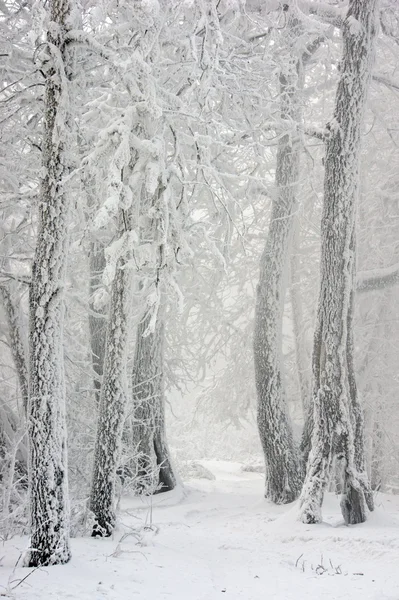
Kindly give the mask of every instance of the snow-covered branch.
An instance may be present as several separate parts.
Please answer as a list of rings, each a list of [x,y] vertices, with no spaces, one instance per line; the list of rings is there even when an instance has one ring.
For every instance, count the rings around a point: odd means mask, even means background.
[[[391,89],[398,90],[399,90],[399,81],[396,81],[387,76],[383,74],[374,73],[372,76],[372,79],[377,82],[382,84]]]
[[[367,271],[361,272],[358,274],[357,281],[357,287],[356,289],[357,293],[362,293],[375,291],[393,287],[399,284],[399,262],[389,267]]]
[[[324,23],[338,28],[342,27],[345,18],[346,10],[341,8],[338,8],[323,2],[312,2],[308,0],[300,0],[298,3],[299,7],[303,12],[314,16]]]
[[[316,138],[322,141],[326,141],[327,131],[324,129],[319,128],[315,127],[305,127],[304,130],[305,135]]]

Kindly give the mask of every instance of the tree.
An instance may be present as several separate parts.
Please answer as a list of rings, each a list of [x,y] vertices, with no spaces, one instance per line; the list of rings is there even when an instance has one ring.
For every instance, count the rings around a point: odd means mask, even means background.
[[[353,305],[355,289],[355,264],[356,258],[355,215],[359,184],[359,169],[361,130],[374,56],[377,0],[350,0],[347,15],[343,24],[343,55],[333,117],[327,128],[324,188],[324,200],[322,218],[321,279],[313,357],[313,385],[314,423],[311,449],[304,486],[300,501],[301,509],[300,516],[304,523],[320,522],[323,495],[330,478],[334,457],[342,459],[344,475],[344,493],[340,504],[346,523],[358,523],[366,520],[367,506],[372,509],[373,505],[364,462],[364,427],[362,411],[357,394],[354,368],[353,323]]]
[[[258,426],[266,463],[266,485],[265,496],[278,504],[293,501],[299,494],[300,484],[298,457],[295,447],[284,396],[283,375],[281,371],[281,335],[286,279],[286,272],[297,197],[296,191],[299,175],[300,142],[293,132],[280,136],[277,155],[276,178],[276,199],[273,204],[267,241],[260,263],[260,276],[257,290],[254,329],[254,345],[255,377],[258,400]],[[298,80],[302,78],[302,65],[296,56],[289,56],[279,76],[280,84],[281,120],[300,122],[298,90]],[[295,31],[299,26],[297,19],[290,14],[287,27],[290,32],[286,35],[295,37]]]
[[[119,228],[120,236],[118,240],[119,251],[116,259],[115,272],[112,283],[108,325],[107,330],[103,380],[100,397],[92,484],[90,496],[90,507],[95,517],[95,521],[92,536],[110,536],[115,525],[115,514],[114,510],[116,473],[119,464],[121,439],[124,420],[127,394],[126,361],[129,307],[132,273],[127,263],[129,259],[130,229],[126,231],[125,227],[130,223],[129,216],[125,210],[120,209]]]
[[[299,133],[303,119],[304,70],[308,59],[318,48],[323,38],[317,37],[302,50],[298,40],[304,35],[303,16],[295,5],[283,7],[286,19],[281,38],[282,51],[280,55],[279,91],[281,127],[283,131],[279,137],[276,160],[275,183],[276,192],[273,198],[268,235],[260,263],[260,272],[256,295],[256,303],[254,327],[254,353],[258,427],[266,464],[266,485],[265,496],[276,503],[290,503],[299,495],[302,481],[301,466],[288,414],[282,360],[282,334],[284,305],[288,280],[287,274],[297,216],[300,175],[300,161],[302,150],[302,139]],[[302,371],[300,371],[302,400],[305,386]],[[299,301],[297,296],[292,304],[298,311]]]
[[[30,548],[26,556],[26,566],[40,566],[66,563],[71,557],[69,542],[69,512],[63,352],[64,292],[68,249],[68,230],[71,201],[68,191],[68,180],[74,168],[73,155],[74,140],[71,108],[70,81],[73,70],[73,53],[66,40],[67,33],[73,24],[73,6],[71,0],[50,0],[47,9],[48,27],[45,46],[46,51],[42,67],[45,78],[44,107],[44,132],[42,146],[43,176],[39,201],[39,218],[36,249],[33,263],[30,290],[30,388],[28,412],[29,452],[29,484],[31,531]]]
[[[166,440],[165,427],[164,364],[164,345],[165,335],[164,310],[161,306],[153,329],[150,331],[150,318],[148,314],[144,316],[137,329],[132,384],[133,408],[132,438],[137,458],[136,475],[138,488],[144,492],[149,491],[162,492],[172,490],[176,484],[176,479],[172,466]],[[154,482],[154,472],[157,476]]]

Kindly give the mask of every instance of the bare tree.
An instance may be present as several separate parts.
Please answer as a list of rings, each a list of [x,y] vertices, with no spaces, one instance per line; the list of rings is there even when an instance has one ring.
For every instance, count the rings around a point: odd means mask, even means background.
[[[129,258],[130,238],[125,228],[130,226],[128,211],[120,208],[119,223],[120,241],[119,256],[116,262],[112,286],[106,339],[107,339],[104,365],[103,382],[101,387],[92,484],[90,498],[90,507],[96,517],[92,535],[101,537],[111,535],[115,522],[115,487],[117,467],[119,466],[120,449],[127,394],[126,361],[127,346],[129,303],[132,273],[127,264]]]
[[[99,240],[93,238],[90,240],[89,261],[89,266],[90,280],[89,289],[90,295],[89,300],[90,304],[89,323],[90,339],[95,397],[97,404],[99,404],[101,391],[101,387],[104,365],[106,346],[106,331],[107,327],[106,320],[106,313],[103,306],[98,306],[98,302],[96,302],[96,293],[102,282],[102,278],[106,264],[104,248],[104,244]]]
[[[257,407],[258,427],[266,464],[266,483],[265,496],[276,503],[290,503],[300,494],[301,479],[299,457],[294,442],[291,424],[287,411],[282,366],[282,323],[290,252],[295,223],[300,163],[301,145],[297,130],[302,120],[301,108],[303,85],[303,60],[296,54],[295,41],[303,30],[294,6],[289,11],[282,41],[284,54],[279,79],[282,126],[289,130],[279,138],[275,179],[276,195],[273,201],[268,236],[260,263],[260,274],[257,288],[254,333],[254,347],[255,377],[258,403]]]
[[[355,241],[355,217],[359,183],[359,168],[361,133],[366,100],[374,57],[377,0],[350,0],[347,16],[343,24],[343,55],[333,117],[327,128],[323,209],[322,220],[321,283],[314,343],[313,372],[314,423],[311,448],[304,487],[301,498],[301,519],[307,523],[320,522],[323,496],[331,475],[334,457],[342,460],[344,474],[344,492],[340,506],[347,523],[359,523],[366,519],[366,505],[372,510],[373,504],[364,463],[364,430],[362,409],[358,400],[353,361],[353,302],[355,287],[356,246]]]
[[[136,474],[139,488],[144,492],[154,489],[157,493],[172,490],[176,484],[176,480],[171,463],[166,440],[165,425],[164,368],[164,341],[165,337],[164,312],[162,307],[158,313],[153,331],[150,331],[150,315],[147,314],[139,324],[137,330],[132,384],[133,402],[133,443],[135,447],[137,459]]]
[[[71,0],[50,0],[47,6],[49,25],[45,44],[46,52],[42,67],[45,75],[44,114],[44,137],[42,145],[43,177],[39,202],[39,219],[36,250],[32,268],[32,277],[30,291],[30,387],[28,415],[30,464],[29,478],[31,533],[30,548],[26,556],[26,565],[34,566],[66,563],[70,559],[67,457],[65,415],[65,397],[63,351],[64,291],[69,240],[68,230],[71,199],[68,193],[68,180],[73,168],[73,121],[70,104],[70,82],[73,66],[73,54],[65,38],[72,25],[73,6]]]

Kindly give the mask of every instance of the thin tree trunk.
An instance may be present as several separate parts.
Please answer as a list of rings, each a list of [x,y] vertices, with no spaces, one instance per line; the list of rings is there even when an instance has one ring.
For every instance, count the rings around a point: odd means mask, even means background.
[[[100,398],[92,484],[90,498],[90,507],[95,517],[95,523],[92,536],[110,536],[115,525],[115,492],[116,474],[119,464],[121,440],[123,428],[127,390],[126,363],[128,331],[128,317],[132,275],[131,270],[128,266],[130,238],[125,231],[124,248],[121,256],[117,262],[115,274],[112,284],[107,334],[107,341],[104,368],[103,381]],[[121,208],[119,219],[119,228],[122,232],[129,218],[125,211]]]
[[[305,340],[305,323],[301,291],[300,286],[300,263],[298,254],[299,248],[299,235],[298,231],[299,227],[298,219],[296,219],[296,223],[294,235],[293,253],[291,257],[291,300],[296,362],[300,395],[303,414],[306,415],[310,402],[310,391],[311,387],[309,374],[310,364],[308,351]]]
[[[294,251],[291,258],[291,299],[296,362],[300,394],[304,423],[301,439],[300,448],[301,470],[303,479],[306,471],[306,465],[311,444],[312,423],[311,382],[308,373],[310,366],[310,362],[305,340],[304,326],[304,317],[300,285],[300,262],[298,256],[299,245],[298,224],[298,220],[294,234]]]
[[[153,491],[155,486],[155,492],[162,492],[172,490],[176,484],[176,479],[174,474],[166,441],[165,422],[164,371],[164,310],[160,309],[153,331],[149,331],[150,318],[147,314],[139,324],[137,330],[132,384],[133,400],[133,443],[137,453],[137,464],[136,468],[137,490],[144,493]]]
[[[376,0],[350,0],[348,13],[343,28],[344,47],[333,121],[328,125],[329,133],[326,144],[324,199],[322,219],[321,280],[313,359],[313,383],[314,423],[311,450],[301,502],[301,519],[307,523],[320,522],[323,497],[331,476],[334,456],[342,458],[345,464],[345,491],[340,505],[346,522],[357,523],[366,520],[366,505],[372,508],[371,496],[364,464],[364,440],[362,411],[357,396],[353,364],[353,300],[355,276],[355,214],[359,183],[360,138],[366,99],[373,61],[376,20]]]
[[[301,480],[298,454],[294,443],[292,429],[287,411],[282,369],[282,350],[281,345],[283,308],[286,291],[286,272],[294,222],[294,215],[297,205],[297,193],[301,145],[296,132],[281,137],[278,145],[276,175],[276,198],[273,202],[267,242],[260,263],[260,276],[257,288],[254,333],[254,352],[255,374],[258,404],[257,415],[259,433],[264,453],[266,468],[265,497],[276,503],[287,503],[293,501],[300,492]],[[290,56],[280,75],[281,117],[283,121],[299,124],[301,120],[300,107],[300,90],[302,86],[301,64],[296,57]],[[297,18],[290,16],[287,30],[293,37],[299,28]]]
[[[21,331],[20,315],[11,297],[10,289],[5,285],[0,287],[0,295],[6,316],[8,331],[9,344],[15,367],[17,374],[22,401],[24,417],[26,416],[28,399],[28,375],[25,348]],[[28,457],[26,445],[26,436],[22,435],[25,427],[24,418],[18,418],[11,408],[5,405],[0,408],[0,457],[4,458],[8,452],[15,452],[15,469],[18,475],[18,479],[26,483],[28,472]],[[17,449],[12,447],[16,444],[18,445]]]
[[[28,384],[28,369],[24,342],[21,330],[21,325],[19,312],[12,299],[10,289],[4,285],[0,285],[0,297],[5,311],[7,322],[9,342],[11,353],[13,358],[18,380],[22,401],[23,411],[26,416],[27,412],[28,398],[29,393]]]
[[[65,563],[70,559],[69,534],[69,514],[65,404],[65,390],[63,356],[64,293],[67,257],[69,244],[68,233],[70,207],[71,202],[66,189],[71,185],[65,182],[73,167],[71,156],[73,145],[73,120],[70,114],[69,81],[72,69],[72,56],[64,39],[71,24],[72,6],[70,0],[50,0],[48,5],[49,29],[47,36],[47,50],[49,57],[45,76],[43,162],[44,177],[41,190],[37,244],[33,263],[30,293],[30,382],[28,416],[30,455],[29,481],[31,530],[30,549],[26,556],[26,565],[39,566]]]
[[[89,328],[90,334],[90,344],[94,377],[93,379],[96,402],[99,406],[104,365],[106,344],[107,316],[103,308],[98,306],[93,300],[96,292],[102,283],[102,278],[106,264],[104,248],[103,243],[91,239],[90,244],[89,266],[90,276],[90,287],[89,291],[90,295]]]
[[[371,434],[372,442],[371,471],[371,487],[373,491],[384,491],[385,477],[385,460],[386,456],[384,452],[385,448],[384,440],[385,436],[380,420],[381,416],[377,413],[373,425],[373,429]]]
[[[26,436],[21,426],[20,421],[12,409],[7,404],[3,404],[0,408],[0,456],[1,460],[5,460],[8,454],[15,453],[16,461],[15,465],[19,480],[26,484],[28,469],[28,451],[26,443]],[[2,465],[0,469],[0,478],[2,477],[4,470]]]

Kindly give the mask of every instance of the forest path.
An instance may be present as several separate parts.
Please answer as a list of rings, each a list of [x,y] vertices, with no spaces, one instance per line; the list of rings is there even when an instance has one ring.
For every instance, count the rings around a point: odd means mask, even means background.
[[[80,538],[72,540],[73,560],[67,565],[34,571],[13,593],[18,600],[164,600],[212,600],[224,598],[234,600],[346,600],[399,600],[399,497],[381,496],[377,499],[377,510],[366,524],[348,528],[342,523],[338,499],[331,495],[326,499],[325,520],[321,525],[306,526],[296,521],[296,507],[276,507],[263,499],[263,476],[256,473],[243,473],[239,464],[219,461],[202,462],[215,476],[215,480],[190,480],[183,495],[181,490],[145,499],[127,498],[123,499],[119,527],[113,539],[99,540]],[[10,580],[12,589],[28,573],[27,569],[13,567],[21,551],[26,545],[26,540],[14,538],[5,543],[1,552],[0,592],[4,593]]]

